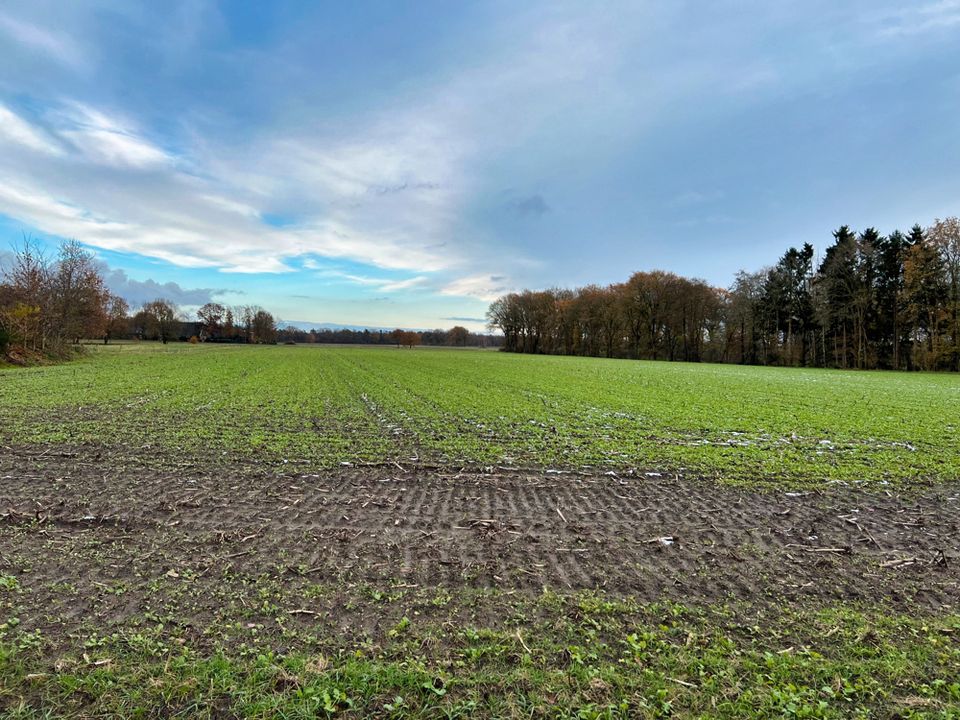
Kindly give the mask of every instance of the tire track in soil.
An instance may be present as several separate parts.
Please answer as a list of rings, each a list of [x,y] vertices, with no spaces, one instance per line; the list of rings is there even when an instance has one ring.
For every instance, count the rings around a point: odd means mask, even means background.
[[[930,487],[903,493],[838,489],[821,493],[752,492],[681,479],[500,472],[437,472],[350,468],[312,475],[173,473],[119,470],[64,461],[23,463],[0,458],[0,572],[14,572],[34,595],[38,607],[57,601],[55,586],[70,582],[86,590],[60,612],[68,624],[105,609],[120,623],[142,610],[151,581],[190,572],[201,613],[216,613],[215,591],[227,571],[240,580],[270,575],[294,592],[308,584],[403,584],[436,588],[493,587],[522,592],[598,589],[647,601],[778,603],[795,600],[880,602],[899,608],[956,606],[960,596],[960,484]],[[123,597],[90,597],[117,585],[124,585]]]

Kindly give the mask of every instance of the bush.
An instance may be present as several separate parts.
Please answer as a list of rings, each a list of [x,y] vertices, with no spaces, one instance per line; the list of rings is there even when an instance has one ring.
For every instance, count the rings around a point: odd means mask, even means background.
[[[10,333],[6,330],[0,327],[0,352],[5,351],[10,344],[11,340]]]

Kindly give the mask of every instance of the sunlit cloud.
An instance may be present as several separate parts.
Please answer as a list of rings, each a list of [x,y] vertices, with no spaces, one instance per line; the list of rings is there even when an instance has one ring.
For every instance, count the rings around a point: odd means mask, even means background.
[[[508,278],[500,275],[481,275],[463,277],[453,281],[441,288],[440,292],[445,295],[476,298],[486,301],[491,301],[514,290]]]
[[[62,150],[44,132],[34,127],[7,107],[0,105],[0,141],[4,141],[17,144],[33,151],[51,155],[62,155]]]
[[[86,157],[96,163],[126,167],[143,168],[171,163],[174,159],[161,149],[144,138],[129,126],[101,111],[80,103],[73,103],[64,114],[64,123],[59,131],[59,135],[69,141]]]

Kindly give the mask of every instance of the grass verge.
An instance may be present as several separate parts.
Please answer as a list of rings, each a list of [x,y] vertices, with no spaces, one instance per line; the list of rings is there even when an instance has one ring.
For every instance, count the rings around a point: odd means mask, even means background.
[[[161,625],[78,640],[77,647],[46,648],[41,630],[20,628],[8,618],[3,625],[0,658],[0,707],[9,718],[116,716],[120,717],[299,718],[328,717],[441,718],[477,716],[510,718],[759,717],[820,718],[960,718],[960,615],[917,617],[843,605],[806,609],[693,608],[667,603],[642,605],[593,593],[563,595],[545,591],[539,598],[511,598],[502,619],[485,625],[437,623],[411,612],[377,637],[347,646],[332,638],[311,648],[245,646],[197,651]]]

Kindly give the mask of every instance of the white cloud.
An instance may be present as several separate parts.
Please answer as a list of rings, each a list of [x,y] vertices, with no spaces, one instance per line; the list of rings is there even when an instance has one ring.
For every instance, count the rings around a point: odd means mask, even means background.
[[[333,278],[345,280],[353,284],[373,288],[382,292],[394,292],[423,286],[431,280],[426,276],[417,276],[401,280],[394,280],[361,275],[334,270],[323,270],[315,274],[320,278]],[[304,264],[308,264],[315,265],[311,260]]]
[[[393,292],[410,289],[421,286],[422,286],[430,280],[425,276],[417,276],[404,280],[386,283],[380,286],[380,289],[385,292]]]
[[[0,30],[10,38],[22,45],[27,47],[70,67],[80,68],[86,65],[86,60],[77,45],[67,36],[13,17],[5,13],[0,13]]]
[[[27,122],[4,105],[0,104],[0,140],[4,139],[38,152],[53,155],[62,155],[62,150],[40,131],[34,128]]]
[[[478,274],[459,278],[441,288],[440,292],[445,295],[467,297],[473,297],[486,301],[492,301],[505,294],[514,291],[507,276]]]
[[[73,103],[64,118],[65,126],[58,133],[68,140],[93,162],[121,167],[143,168],[171,163],[174,159],[161,149],[142,137],[126,123],[81,103]]]
[[[507,28],[501,54],[480,65],[469,65],[386,100],[381,106],[340,122],[321,123],[315,113],[284,115],[239,137],[203,132],[183,117],[183,137],[157,142],[138,120],[88,103],[66,101],[43,117],[52,137],[64,141],[62,155],[43,162],[9,161],[3,169],[10,183],[0,195],[0,210],[51,234],[73,237],[97,247],[139,254],[191,267],[213,267],[228,272],[283,272],[291,269],[293,258],[314,256],[349,260],[416,276],[376,285],[386,292],[428,286],[425,273],[467,277],[446,285],[445,293],[480,297],[497,291],[491,280],[505,266],[520,266],[524,258],[505,244],[491,252],[499,240],[463,233],[464,220],[480,192],[483,163],[539,132],[558,109],[550,103],[527,103],[529,97],[562,97],[562,106],[577,104],[580,91],[596,93],[595,70],[610,59],[596,29],[568,17],[549,16],[525,18],[538,31],[531,37]],[[25,123],[17,127],[18,142],[40,149],[41,132]],[[285,227],[270,226],[264,216],[294,212],[297,221]]]
[[[259,218],[261,215],[260,211],[250,205],[227,198],[211,194],[204,194],[199,197],[214,206],[242,216],[254,218]]]

